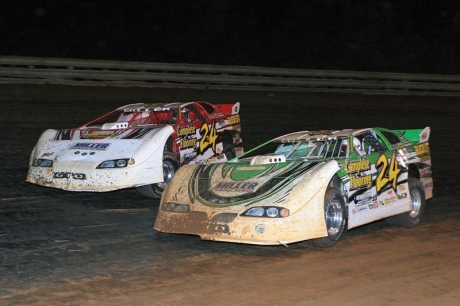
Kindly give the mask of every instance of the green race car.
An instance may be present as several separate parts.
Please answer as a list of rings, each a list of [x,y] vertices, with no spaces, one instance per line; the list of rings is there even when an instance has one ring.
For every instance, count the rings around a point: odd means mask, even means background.
[[[335,131],[301,131],[278,137],[226,163],[201,165],[186,165],[179,170],[163,194],[154,228],[162,232],[200,235],[201,239],[267,245],[282,245],[307,240],[318,246],[327,247],[334,245],[345,230],[385,218],[391,223],[411,228],[419,223],[423,214],[426,200],[432,198],[433,182],[431,174],[431,159],[429,145],[430,127],[422,129],[396,130],[381,128],[350,129]]]

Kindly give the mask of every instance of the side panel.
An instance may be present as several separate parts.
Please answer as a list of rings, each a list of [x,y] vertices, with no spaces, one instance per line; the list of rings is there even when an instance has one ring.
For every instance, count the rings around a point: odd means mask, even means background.
[[[395,150],[390,152],[370,154],[357,160],[346,160],[343,167],[346,175],[343,179],[348,198],[348,227],[349,229],[397,214],[411,210],[411,204],[407,181],[408,173],[406,168],[400,166],[398,162],[400,158]]]
[[[209,119],[206,121],[195,121],[183,126],[177,125],[175,134],[176,138],[176,145],[180,153],[180,164],[195,164],[219,162],[220,163],[227,161],[224,151],[221,135],[228,132],[232,132],[235,139],[241,144],[241,139],[239,135],[240,127],[240,122],[239,115],[237,114],[229,117],[216,119]],[[237,152],[241,154],[242,149]]]
[[[133,156],[133,159],[143,161],[141,164],[137,164],[136,166],[138,170],[137,173],[136,178],[130,186],[131,187],[161,182],[164,180],[163,171],[163,154],[165,145],[168,138],[174,131],[172,126],[167,125],[160,129],[154,131],[155,133],[152,138],[142,144],[138,149]]]

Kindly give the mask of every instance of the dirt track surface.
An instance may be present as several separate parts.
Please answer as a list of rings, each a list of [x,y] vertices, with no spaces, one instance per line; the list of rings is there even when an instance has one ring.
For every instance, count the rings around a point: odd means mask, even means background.
[[[293,305],[456,305],[460,304],[460,191],[458,187],[459,155],[458,119],[460,107],[460,98],[279,92],[147,89],[47,86],[20,86],[0,85],[0,126],[4,133],[0,140],[0,301],[1,305]],[[159,202],[142,196],[132,189],[106,193],[72,193],[33,185],[25,182],[29,155],[40,134],[47,128],[65,128],[74,127],[123,104],[139,102],[192,101],[205,100],[218,103],[240,101],[244,143],[246,149],[278,135],[299,130],[336,129],[380,126],[397,129],[432,127],[430,145],[433,159],[434,199],[429,201],[422,224],[412,229],[393,227],[382,221],[348,231],[336,246],[326,249],[315,249],[299,243],[284,247],[269,247],[202,241],[195,236],[163,234],[152,230]]]

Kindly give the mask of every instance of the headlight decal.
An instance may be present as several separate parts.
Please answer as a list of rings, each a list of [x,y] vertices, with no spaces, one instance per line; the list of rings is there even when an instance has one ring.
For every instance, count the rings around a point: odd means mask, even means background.
[[[164,210],[166,211],[173,212],[185,213],[190,211],[190,209],[189,205],[185,204],[180,204],[172,202],[168,202],[165,206]]]
[[[53,167],[53,160],[39,158],[35,160],[34,166],[37,167]]]
[[[247,210],[241,214],[240,215],[240,216],[247,217],[254,217],[275,218],[283,218],[287,217],[291,214],[290,213],[289,209],[283,207],[271,206],[256,206]]]
[[[131,159],[115,159],[113,160],[107,160],[99,164],[96,168],[97,169],[101,169],[120,168],[127,167],[129,163],[130,165],[134,164],[134,161],[131,161]]]

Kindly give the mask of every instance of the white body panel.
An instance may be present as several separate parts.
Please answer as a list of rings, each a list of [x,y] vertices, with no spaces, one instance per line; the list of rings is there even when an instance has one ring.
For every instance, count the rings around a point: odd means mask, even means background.
[[[127,139],[111,137],[100,139],[81,139],[80,131],[77,130],[71,140],[57,140],[51,139],[57,132],[49,129],[43,133],[32,153],[30,163],[39,158],[53,159],[53,167],[30,167],[26,181],[45,186],[75,191],[107,191],[155,183],[163,181],[162,160],[165,142],[174,129],[170,126],[148,130],[141,139]],[[95,168],[103,162],[115,159],[128,159],[132,162],[127,167],[103,169]]]

